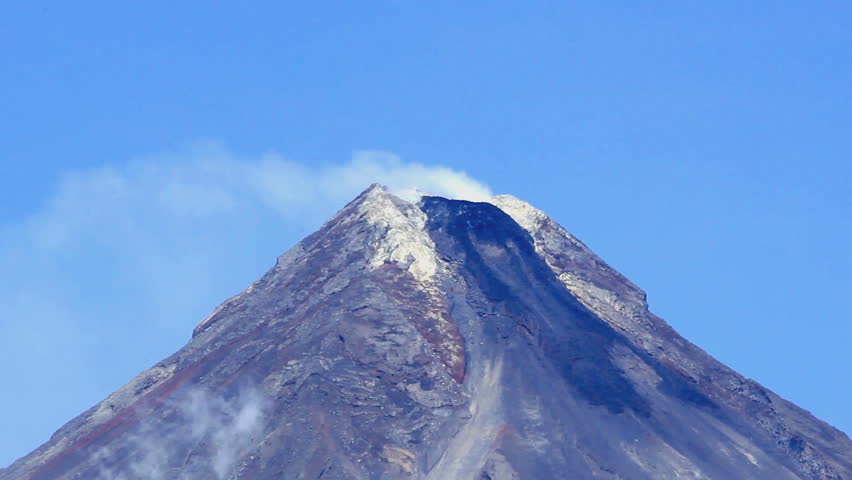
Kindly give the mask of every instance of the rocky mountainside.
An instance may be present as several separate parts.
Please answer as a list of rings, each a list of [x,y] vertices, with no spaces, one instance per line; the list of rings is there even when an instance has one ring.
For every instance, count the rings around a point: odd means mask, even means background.
[[[196,327],[190,343],[58,430],[47,443],[0,472],[0,480],[97,479],[465,479],[488,480],[529,479],[852,479],[852,442],[846,435],[708,356],[647,310],[645,294],[547,216],[512,196],[497,196],[487,204],[428,197],[409,203],[374,184],[318,230],[280,257],[273,268],[245,291],[226,301]]]

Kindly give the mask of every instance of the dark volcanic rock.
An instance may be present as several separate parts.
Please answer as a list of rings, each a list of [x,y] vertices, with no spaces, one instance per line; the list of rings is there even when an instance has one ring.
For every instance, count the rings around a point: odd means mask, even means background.
[[[0,479],[489,479],[852,479],[852,443],[844,434],[729,369],[681,337],[647,309],[644,292],[621,276],[545,215],[513,197],[499,196],[486,204],[425,197],[417,204],[408,203],[373,185],[316,232],[278,259],[276,266],[245,291],[225,302],[197,326],[189,344],[60,429],[45,445],[0,472]]]

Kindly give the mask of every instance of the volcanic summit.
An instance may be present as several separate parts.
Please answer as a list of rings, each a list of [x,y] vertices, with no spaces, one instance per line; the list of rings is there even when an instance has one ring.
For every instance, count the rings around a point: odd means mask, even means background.
[[[648,310],[644,292],[608,265],[544,213],[517,198],[502,195],[481,203],[425,196],[411,203],[374,184],[308,237],[278,258],[274,267],[244,291],[223,303],[197,325],[188,344],[58,430],[45,444],[0,472],[0,480],[106,479],[324,479],[533,480],[548,479],[787,479],[852,480],[852,442],[846,435],[709,356]]]

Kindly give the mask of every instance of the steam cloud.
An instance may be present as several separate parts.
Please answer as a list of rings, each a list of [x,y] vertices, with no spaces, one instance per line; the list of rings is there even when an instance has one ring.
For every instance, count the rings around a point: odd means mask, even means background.
[[[394,192],[409,198],[418,192],[465,200],[485,201],[492,195],[488,188],[462,172],[443,167],[404,162],[391,153],[373,151],[356,153],[349,163],[314,167],[288,160],[273,152],[256,159],[242,158],[215,144],[199,145],[187,153],[153,156],[131,161],[122,168],[108,167],[67,173],[58,191],[43,211],[29,220],[28,227],[40,247],[58,248],[84,234],[87,228],[109,225],[116,231],[132,234],[141,227],[141,222],[159,218],[187,220],[209,218],[257,208],[271,209],[289,220],[303,220],[308,215],[328,214],[329,206],[339,207],[373,182],[385,184]]]
[[[184,425],[189,428],[167,430],[169,425],[156,425],[156,417],[143,418],[138,430],[125,444],[106,446],[92,457],[99,470],[96,480],[178,480],[203,477],[213,480],[225,480],[231,477],[243,453],[262,440],[263,428],[263,419],[269,405],[265,397],[256,389],[245,390],[234,402],[227,402],[222,398],[198,387],[185,393],[166,405],[165,409],[173,409]]]

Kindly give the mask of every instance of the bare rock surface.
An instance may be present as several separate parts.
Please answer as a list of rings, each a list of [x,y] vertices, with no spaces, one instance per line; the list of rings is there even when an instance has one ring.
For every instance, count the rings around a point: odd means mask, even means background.
[[[40,448],[0,471],[0,480],[106,479],[464,479],[487,480],[544,479],[852,479],[852,442],[846,435],[715,360],[648,311],[644,292],[609,266],[545,214],[515,197],[497,196],[485,204],[430,197],[408,203],[374,184],[318,230],[280,257],[273,268],[243,292],[226,301],[196,327],[188,344],[61,428]]]

